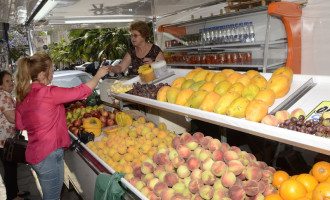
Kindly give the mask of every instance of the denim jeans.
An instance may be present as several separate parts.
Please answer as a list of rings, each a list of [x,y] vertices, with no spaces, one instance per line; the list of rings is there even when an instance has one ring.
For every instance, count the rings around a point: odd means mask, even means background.
[[[42,189],[43,195],[43,200],[59,200],[61,192],[64,179],[64,171],[63,152],[64,152],[63,148],[59,148],[54,151],[43,160],[39,163],[35,165],[31,165],[37,174]]]

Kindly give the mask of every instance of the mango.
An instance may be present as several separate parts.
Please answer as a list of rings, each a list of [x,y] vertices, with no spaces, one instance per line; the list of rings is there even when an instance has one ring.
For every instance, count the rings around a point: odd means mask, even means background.
[[[232,69],[224,69],[220,72],[222,72],[227,76],[225,77],[229,77],[232,73],[236,72]]]
[[[157,100],[160,101],[166,102],[167,100],[167,90],[171,87],[169,86],[164,86],[160,88],[157,93]]]
[[[230,84],[229,82],[225,80],[223,81],[222,81],[217,84],[216,85],[214,89],[214,93],[215,92],[222,96],[223,95],[228,91],[231,86],[231,82]]]
[[[206,82],[198,89],[200,90],[204,90],[208,92],[212,92],[214,89],[216,85],[215,83],[211,82]]]
[[[242,97],[245,97],[250,101],[254,100],[257,95],[258,94],[260,90],[259,87],[253,84],[250,84],[246,86],[243,89],[242,93]]]
[[[197,91],[193,93],[188,100],[185,105],[187,107],[195,108],[199,108],[203,100],[208,93],[209,92],[203,91]]]
[[[218,83],[223,81],[226,80],[227,77],[225,73],[221,72],[218,72],[213,76],[212,81],[213,82],[216,84],[218,84]]]
[[[220,98],[221,97],[218,93],[214,92],[209,92],[205,97],[200,106],[200,109],[205,111],[212,112],[213,112],[214,108],[216,104]]]
[[[181,89],[182,84],[184,83],[186,79],[184,78],[186,77],[179,77],[177,78],[172,82],[171,87],[175,87]]]
[[[268,114],[268,106],[264,101],[260,100],[252,100],[248,105],[246,109],[246,114],[245,119],[250,121],[259,122]]]
[[[167,102],[172,103],[174,104],[176,101],[177,96],[181,90],[177,88],[173,87],[172,87],[168,89],[166,94],[167,100]]]
[[[187,102],[190,97],[195,91],[191,89],[188,88],[186,89],[181,90],[177,96],[175,104],[183,106]]]
[[[191,79],[193,79],[194,75],[198,72],[204,69],[200,68],[197,68],[193,70],[192,70],[185,76],[186,80]]]
[[[275,94],[275,99],[280,98],[284,96],[289,92],[291,84],[289,79],[287,76],[283,75],[278,75],[271,77],[271,78],[268,82],[267,87],[268,89],[272,89],[273,90]]]
[[[227,115],[232,117],[241,118],[245,117],[247,105],[248,105],[250,101],[245,97],[239,97],[232,102],[228,108],[227,113]]]
[[[240,97],[240,94],[236,92],[228,92],[222,96],[216,104],[214,108],[214,112],[216,113],[225,115],[227,112],[229,105],[236,99]]]
[[[195,90],[193,91],[198,91],[201,86],[207,81],[203,80],[201,81],[199,81],[192,84],[189,88]]]
[[[206,77],[209,72],[208,70],[201,70],[195,74],[193,78],[194,81],[196,82],[200,81],[205,80]]]
[[[186,82],[182,83],[181,88],[182,90],[185,89],[189,88],[194,82],[195,84],[194,80],[190,79],[186,80],[184,81]]]
[[[207,82],[212,81],[212,79],[216,73],[215,71],[209,71],[209,72],[206,77],[205,79]]]

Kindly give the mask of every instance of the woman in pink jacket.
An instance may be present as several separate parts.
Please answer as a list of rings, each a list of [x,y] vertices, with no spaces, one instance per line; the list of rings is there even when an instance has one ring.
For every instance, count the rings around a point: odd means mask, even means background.
[[[73,88],[63,88],[55,86],[47,86],[51,83],[53,76],[53,64],[49,54],[42,52],[38,52],[32,56],[21,58],[18,62],[18,70],[16,74],[16,86],[15,91],[17,100],[16,104],[15,117],[16,130],[27,130],[28,136],[28,144],[26,152],[26,160],[36,172],[43,192],[43,199],[59,199],[63,183],[64,175],[63,150],[69,147],[70,143],[70,139],[66,124],[65,109],[63,104],[72,101],[84,99],[90,95],[102,77],[109,73],[109,67],[104,67],[100,68],[94,77],[88,82]]]

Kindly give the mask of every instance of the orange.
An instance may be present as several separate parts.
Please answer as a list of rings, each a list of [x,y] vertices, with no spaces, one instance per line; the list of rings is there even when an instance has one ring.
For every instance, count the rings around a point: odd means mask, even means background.
[[[307,191],[308,192],[312,192],[314,189],[318,184],[318,182],[312,175],[308,174],[301,174],[294,180],[296,180],[303,184],[305,187]]]
[[[279,194],[271,194],[267,196],[263,199],[266,200],[283,200],[280,196]]]
[[[330,198],[330,183],[328,182],[323,182],[316,186],[313,192],[312,196],[312,200],[329,200]]]
[[[256,99],[258,99],[264,101],[269,107],[272,106],[275,100],[275,94],[273,90],[269,89],[264,89],[259,92],[255,98]]]
[[[303,184],[302,184],[298,181],[289,179],[289,180],[284,181],[280,186],[279,191],[280,196],[285,200],[294,200],[303,197],[307,194],[307,190],[305,188]]]
[[[267,87],[268,89],[272,89],[274,91],[276,99],[284,96],[289,92],[291,84],[289,79],[287,76],[283,75],[278,75],[271,77],[271,78],[268,82]]]
[[[312,174],[316,179],[317,181],[322,182],[326,180],[330,175],[330,163],[329,163],[325,161],[320,161],[313,165],[312,170]]]
[[[295,179],[299,176],[297,175],[293,175],[293,177],[292,175],[290,179],[297,180]]]
[[[278,171],[276,171],[273,175],[273,183],[272,181],[273,186],[277,187],[277,188],[281,185],[282,181],[283,183],[286,179],[287,181],[290,177],[288,173],[284,171],[280,170]]]

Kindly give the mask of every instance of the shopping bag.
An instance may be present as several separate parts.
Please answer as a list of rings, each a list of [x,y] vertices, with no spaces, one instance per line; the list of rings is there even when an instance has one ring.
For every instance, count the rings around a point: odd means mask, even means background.
[[[21,130],[17,130],[15,136],[12,138],[7,138],[4,145],[3,154],[3,160],[7,161],[7,162],[26,163],[25,156],[25,152],[28,142],[22,135],[22,131]]]
[[[115,174],[109,175],[111,174],[102,173],[98,175],[96,180],[94,192],[94,199],[97,200],[119,200],[123,199],[123,196],[125,193],[126,186],[121,184],[120,183],[120,179],[124,177],[124,176],[125,175],[118,172],[113,173]]]

